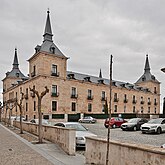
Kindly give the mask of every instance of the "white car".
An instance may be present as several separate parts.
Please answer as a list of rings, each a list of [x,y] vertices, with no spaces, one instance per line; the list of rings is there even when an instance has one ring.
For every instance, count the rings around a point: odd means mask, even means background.
[[[31,119],[30,122],[32,123],[39,124],[39,119]],[[49,125],[49,122],[47,120],[43,119],[42,120],[42,125]]]
[[[79,123],[73,122],[58,122],[60,123],[56,123],[54,126],[66,127],[67,128],[72,128],[76,129],[76,147],[85,147],[85,143],[86,141],[85,137],[98,136],[92,133],[93,132],[88,131],[88,129],[84,127],[84,126]]]
[[[142,125],[141,124],[141,129],[142,133],[155,133],[160,134],[165,131],[165,118],[158,118],[156,119],[152,119],[148,122]]]

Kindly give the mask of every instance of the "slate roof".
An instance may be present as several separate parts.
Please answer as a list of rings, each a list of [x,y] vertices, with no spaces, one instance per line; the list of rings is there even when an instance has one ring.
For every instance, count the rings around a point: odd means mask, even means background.
[[[13,67],[11,71],[6,73],[6,79],[8,77],[19,78],[24,79],[24,80],[28,78],[20,71],[19,66],[17,54],[17,49],[15,49],[14,61],[13,62]]]
[[[93,76],[86,74],[79,73],[70,71],[67,71],[67,79],[70,80],[68,79],[73,79],[81,81],[94,83],[98,84],[102,84],[109,85],[110,81],[109,79],[102,78],[94,76]],[[138,86],[137,85],[120,81],[112,80],[112,86],[115,86],[121,88],[132,89],[140,91],[150,92],[148,88],[145,88]]]
[[[50,15],[49,17],[49,13],[51,12],[47,11],[47,16],[45,28],[44,35],[43,34],[44,39],[42,45],[40,45],[42,46],[38,45],[35,47],[36,53],[39,52],[45,52],[58,55],[66,58],[64,54],[61,51],[53,42],[52,38],[53,36],[51,28]]]
[[[149,61],[148,56],[147,54],[146,56],[146,60],[145,64],[144,71],[143,75],[137,80],[136,84],[143,82],[149,81],[153,81],[159,83],[159,82],[155,77],[155,76],[151,74],[150,69]]]

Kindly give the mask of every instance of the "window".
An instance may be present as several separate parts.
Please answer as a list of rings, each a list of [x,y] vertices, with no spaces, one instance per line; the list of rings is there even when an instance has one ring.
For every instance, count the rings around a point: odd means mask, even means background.
[[[148,105],[151,105],[151,102],[149,97],[148,100]]]
[[[127,103],[128,101],[127,96],[128,95],[124,94],[124,103]]]
[[[57,87],[57,85],[52,85],[52,96],[58,96]]]
[[[92,98],[92,90],[89,90],[88,88],[88,97],[87,97],[90,101]]]
[[[57,111],[57,101],[52,101],[52,111]]]
[[[124,105],[124,112],[126,112],[126,105]]]
[[[31,77],[34,77],[36,74],[36,66],[34,64],[33,68],[33,72],[31,73]]]
[[[92,104],[90,103],[88,103],[88,112],[92,112]]]
[[[155,113],[156,115],[156,107],[154,111]]]
[[[143,97],[141,97],[141,104],[144,104]]]
[[[133,106],[133,113],[137,112],[136,111],[135,106]]]
[[[157,103],[156,99],[154,99],[154,100],[154,104],[156,107]]]
[[[28,121],[28,116],[27,114],[25,120]]]
[[[72,102],[72,111],[76,111],[76,103],[74,102]]]
[[[154,89],[154,93],[157,94],[157,90],[155,86]]]
[[[144,110],[142,106],[141,108],[141,112],[142,114]]]
[[[36,115],[34,115],[34,119],[36,119]]]
[[[150,107],[148,107],[148,113],[150,113]]]
[[[132,103],[135,104],[136,104],[136,98],[134,94],[133,97]]]
[[[28,103],[26,103],[26,111],[28,111]]]
[[[34,111],[36,111],[36,101],[34,101]]]
[[[115,105],[114,108],[114,112],[117,112],[117,105]]]
[[[53,75],[57,75],[57,65],[52,64],[52,73]]]
[[[105,98],[105,91],[102,91],[101,98],[102,102],[103,101],[107,100]]]
[[[71,96],[71,98],[77,98],[76,89],[75,87],[72,87]]]
[[[114,102],[118,102],[117,93],[114,93]]]
[[[22,87],[20,87],[20,95],[22,92]]]

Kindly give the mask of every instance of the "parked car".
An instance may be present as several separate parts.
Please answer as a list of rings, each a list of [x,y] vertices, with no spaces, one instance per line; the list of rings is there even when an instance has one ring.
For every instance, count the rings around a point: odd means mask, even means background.
[[[85,116],[87,117],[84,117],[78,120],[80,123],[96,123],[98,121],[96,119],[90,116]]]
[[[121,125],[121,129],[124,131],[125,130],[134,130],[135,131],[140,130],[141,125],[148,122],[148,120],[144,118],[133,118],[129,120],[127,121],[129,122],[124,123]]]
[[[128,122],[124,119],[119,117],[114,117],[109,120],[109,118],[106,119],[104,123],[104,125],[107,129],[109,126],[109,125],[113,128],[120,127],[121,125],[122,124],[126,122]]]
[[[98,136],[92,133],[93,132],[87,131],[89,130],[82,125],[82,124],[74,122],[58,122],[60,123],[56,123],[54,126],[64,127],[69,128],[74,128],[76,131],[76,147],[85,147],[85,143],[86,141],[85,137]]]
[[[160,134],[165,131],[165,118],[158,118],[156,119],[151,119],[149,122],[142,125],[141,124],[141,129],[142,133],[155,133]]]
[[[20,116],[16,116],[14,119],[14,120],[19,121],[20,121]],[[23,115],[22,117],[22,121],[26,121],[26,119]]]
[[[32,123],[39,124],[39,119],[31,119],[30,122]],[[42,120],[42,125],[49,125],[49,122],[47,120],[43,119]]]

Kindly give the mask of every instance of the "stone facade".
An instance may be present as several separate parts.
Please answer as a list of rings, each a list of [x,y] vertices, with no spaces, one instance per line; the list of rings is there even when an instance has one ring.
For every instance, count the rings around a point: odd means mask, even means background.
[[[25,77],[24,75],[18,73],[19,67],[18,69],[17,53],[15,52],[14,64],[12,71],[7,74],[3,81],[3,99],[4,103],[11,99],[16,98],[19,100],[22,92],[26,96],[23,102],[23,114],[26,116],[27,120],[34,118],[38,118],[37,105],[38,100],[34,94],[30,92],[29,87],[34,88],[40,93],[43,91],[45,86],[49,88],[49,93],[45,95],[42,101],[42,111],[45,118],[53,119],[58,118],[58,113],[61,119],[67,120],[67,114],[104,114],[104,109],[106,102],[109,103],[110,98],[109,89],[109,80],[105,79],[100,76],[96,77],[67,71],[67,59],[53,42],[52,37],[49,14],[48,14],[46,24],[43,44],[40,46],[37,45],[35,54],[28,60],[29,64],[29,77]],[[149,64],[147,55],[146,59],[145,74],[134,84],[126,83],[113,80],[112,87],[112,113],[127,113],[158,114],[160,111],[160,84],[150,72]],[[14,107],[12,111],[12,115],[19,115],[18,107]],[[17,69],[16,75],[12,74],[16,67]]]

